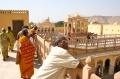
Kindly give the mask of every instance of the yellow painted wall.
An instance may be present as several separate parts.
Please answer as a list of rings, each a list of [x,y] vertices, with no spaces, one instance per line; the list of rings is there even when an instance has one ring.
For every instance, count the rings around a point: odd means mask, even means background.
[[[3,26],[6,30],[8,26],[11,26],[13,29],[12,24],[12,20],[23,20],[24,24],[25,25],[29,26],[29,11],[27,10],[0,10],[0,31]],[[26,13],[25,14],[25,12],[26,12]]]
[[[55,27],[55,32],[65,33],[64,32],[64,27]]]
[[[89,24],[88,27],[88,32],[91,32],[99,35],[103,34],[101,35],[108,34],[120,34],[120,25],[118,24],[103,24],[105,25],[99,24]]]
[[[105,25],[103,25],[103,34],[120,34],[120,25],[114,25],[116,24],[109,25],[111,24],[107,25],[109,24]]]
[[[101,31],[102,29],[100,24],[89,24],[88,27],[88,32],[94,33],[100,35],[101,35]]]

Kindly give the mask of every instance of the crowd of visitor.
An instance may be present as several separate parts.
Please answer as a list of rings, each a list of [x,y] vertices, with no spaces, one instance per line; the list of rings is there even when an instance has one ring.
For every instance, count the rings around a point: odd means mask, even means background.
[[[44,61],[42,65],[39,69],[38,72],[34,73],[34,58],[36,47],[35,49],[34,41],[37,29],[37,26],[35,26],[29,29],[29,27],[27,26],[23,26],[21,30],[18,32],[17,37],[15,37],[13,31],[12,31],[10,26],[8,26],[7,32],[5,28],[2,28],[2,32],[0,34],[0,44],[1,52],[3,57],[3,61],[7,61],[7,59],[9,56],[8,52],[14,51],[13,47],[15,47],[14,43],[15,44],[17,42],[16,46],[17,56],[18,54],[20,56],[19,61],[20,62],[15,63],[19,65],[19,67],[21,78],[26,79],[62,79],[64,76],[67,68],[74,68],[81,69],[83,68],[83,64],[81,63],[79,59],[75,58],[71,55],[69,54],[68,49],[68,41],[66,37],[62,34],[57,34],[54,39],[53,44],[53,46],[48,56]],[[101,66],[97,66],[99,67],[96,70],[96,75],[101,76]],[[87,39],[92,39],[89,37],[93,37],[91,38],[94,39],[94,34],[91,36],[88,33]],[[82,77],[78,75],[83,73],[77,72],[80,74],[76,74],[80,77],[78,78]],[[18,59],[18,58],[16,55],[16,59]]]
[[[15,47],[14,45],[17,41],[16,48],[17,53],[16,55],[20,54],[18,55],[20,56],[19,58],[20,62],[16,64],[19,64],[20,74],[21,74],[21,78],[26,79],[30,79],[31,77],[34,73],[34,65],[33,67],[34,61],[34,56],[35,50],[34,41],[35,33],[36,35],[37,26],[35,26],[29,29],[29,27],[27,26],[23,26],[21,31],[18,32],[17,37],[15,37],[13,31],[12,31],[10,26],[8,26],[7,32],[5,28],[2,28],[2,32],[0,34],[0,47],[3,58],[3,61],[7,61],[7,59],[9,56],[8,52],[12,52],[14,51],[13,47]],[[16,60],[18,60],[18,57],[16,56],[17,57]]]
[[[60,78],[59,79],[63,78],[66,68],[82,68],[82,65],[80,61],[69,54],[67,50],[68,48],[68,44],[67,39],[64,35],[60,34],[58,34],[54,40],[54,47],[52,48],[50,53],[40,68],[38,72],[34,74],[34,56],[36,48],[35,49],[34,40],[37,28],[36,26],[33,27],[29,29],[28,26],[23,26],[22,30],[18,32],[17,37],[15,37],[13,31],[12,31],[10,26],[9,25],[7,32],[4,27],[3,29],[2,27],[2,33],[0,35],[0,46],[3,57],[3,61],[7,61],[8,56],[9,58],[8,52],[10,52],[14,50],[13,47],[15,47],[14,44],[15,43],[17,42],[16,47],[16,51],[17,51],[16,55],[18,55],[19,53],[19,62],[17,63],[16,64],[20,65],[19,66],[21,77],[21,78],[26,79],[56,79]],[[16,60],[18,60],[18,57],[16,56]],[[62,74],[59,74],[60,73]]]

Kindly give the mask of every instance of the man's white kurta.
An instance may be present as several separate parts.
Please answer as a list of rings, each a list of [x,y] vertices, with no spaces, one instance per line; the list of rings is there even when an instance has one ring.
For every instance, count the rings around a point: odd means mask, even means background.
[[[33,75],[31,79],[62,79],[64,75],[66,68],[76,68],[78,66],[79,62],[79,60],[74,58],[73,56],[68,53],[68,51],[62,48],[55,46],[57,47],[53,47],[51,50],[51,51],[48,56],[45,60],[43,64],[39,69],[39,71]]]

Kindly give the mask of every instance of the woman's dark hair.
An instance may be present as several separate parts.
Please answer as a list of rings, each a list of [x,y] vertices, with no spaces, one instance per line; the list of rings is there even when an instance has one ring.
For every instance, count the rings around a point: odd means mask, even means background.
[[[27,26],[25,26],[23,27],[29,29],[29,27]]]
[[[11,28],[12,27],[8,26],[8,30],[11,30]]]
[[[37,30],[38,29],[37,26],[32,27],[35,29],[33,30]]]
[[[52,45],[55,46],[57,46],[57,43],[61,41],[61,39],[65,37],[63,34],[57,34],[55,37]]]
[[[29,27],[27,26],[23,26],[22,29],[24,28],[29,29]]]
[[[22,30],[22,34],[26,36],[28,35],[28,29],[27,28],[23,28]]]

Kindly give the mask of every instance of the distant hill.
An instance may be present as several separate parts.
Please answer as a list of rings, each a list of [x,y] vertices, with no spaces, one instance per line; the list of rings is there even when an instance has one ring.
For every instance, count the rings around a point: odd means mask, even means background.
[[[94,22],[98,22],[100,24],[114,24],[115,23],[120,24],[120,16],[92,16],[90,17],[86,17],[85,16],[86,20],[87,18],[89,23]]]

